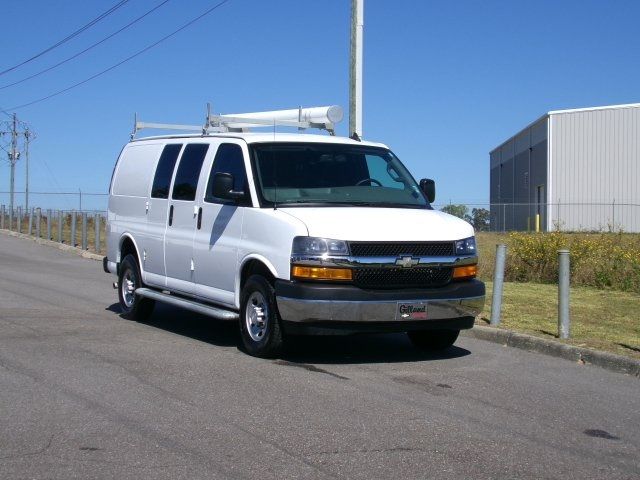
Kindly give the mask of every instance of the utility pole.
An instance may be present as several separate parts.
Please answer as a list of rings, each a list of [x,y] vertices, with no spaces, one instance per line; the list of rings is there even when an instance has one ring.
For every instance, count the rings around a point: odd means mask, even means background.
[[[349,136],[355,139],[359,139],[363,136],[362,125],[362,90],[363,50],[364,3],[364,0],[351,0],[351,26],[350,49],[350,68],[349,103]]]
[[[12,119],[11,142],[10,165],[10,208],[13,212],[14,204],[15,178],[15,165],[17,161],[18,157],[17,144],[17,121],[16,114],[13,112]]]
[[[24,133],[25,139],[25,150],[26,172],[25,195],[25,209],[28,213],[29,209],[29,146],[31,135],[31,133],[27,126]]]

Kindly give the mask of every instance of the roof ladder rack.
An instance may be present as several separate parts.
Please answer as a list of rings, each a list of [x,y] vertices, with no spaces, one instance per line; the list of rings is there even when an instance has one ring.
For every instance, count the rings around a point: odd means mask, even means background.
[[[212,114],[210,104],[207,104],[207,114],[204,126],[193,125],[169,124],[139,121],[136,113],[134,120],[134,128],[131,134],[132,141],[138,132],[143,129],[179,130],[184,131],[199,132],[203,135],[216,132],[245,132],[252,128],[281,126],[296,127],[300,130],[311,128],[316,128],[328,131],[331,135],[335,135],[335,124],[341,121],[343,117],[343,109],[338,105],[317,107],[261,112],[237,114]]]

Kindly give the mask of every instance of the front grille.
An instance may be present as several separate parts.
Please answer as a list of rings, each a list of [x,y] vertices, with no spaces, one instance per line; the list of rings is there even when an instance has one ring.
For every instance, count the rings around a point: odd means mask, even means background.
[[[405,288],[420,288],[437,287],[445,285],[451,281],[452,268],[439,268],[421,267],[419,268],[357,268],[353,270],[353,284],[361,288],[384,289]]]
[[[350,242],[349,246],[352,256],[370,257],[385,256],[400,256],[404,255],[428,257],[429,256],[454,256],[454,242],[354,242]]]

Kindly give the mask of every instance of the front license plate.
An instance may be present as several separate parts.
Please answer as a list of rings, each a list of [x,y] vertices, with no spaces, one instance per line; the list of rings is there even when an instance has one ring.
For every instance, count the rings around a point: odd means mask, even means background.
[[[428,320],[427,307],[427,302],[398,302],[397,306],[396,315],[396,320]]]

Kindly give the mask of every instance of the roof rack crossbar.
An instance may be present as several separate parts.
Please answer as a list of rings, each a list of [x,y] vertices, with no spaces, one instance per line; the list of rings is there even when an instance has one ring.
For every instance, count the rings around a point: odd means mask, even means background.
[[[210,104],[207,104],[207,116],[204,126],[193,125],[171,124],[138,121],[137,114],[135,115],[134,128],[131,134],[132,141],[141,129],[156,129],[200,132],[204,135],[214,132],[246,131],[250,128],[257,127],[281,126],[296,127],[300,130],[311,128],[316,128],[328,131],[331,135],[335,135],[335,123],[341,121],[343,116],[342,107],[336,106],[305,108],[299,107],[298,109],[242,114],[232,114],[228,115],[212,114]]]

